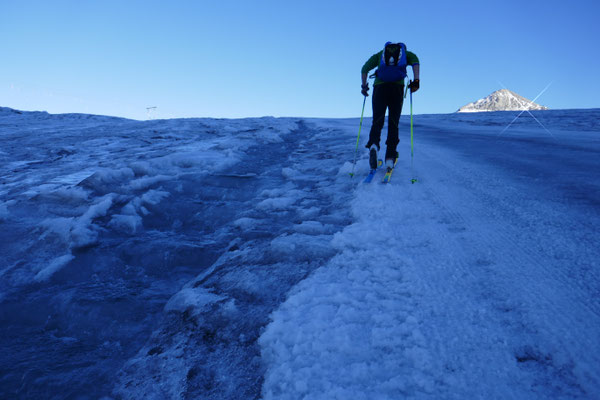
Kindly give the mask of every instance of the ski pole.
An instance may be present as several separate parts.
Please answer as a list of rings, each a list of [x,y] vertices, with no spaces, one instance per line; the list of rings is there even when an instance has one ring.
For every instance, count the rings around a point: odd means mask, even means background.
[[[414,151],[413,129],[413,108],[412,93],[412,89],[410,92],[410,120],[411,142],[411,176],[412,176],[411,180],[411,184],[413,184],[418,181],[417,180],[414,175],[413,165]]]
[[[356,163],[356,159],[358,150],[360,134],[361,131],[363,118],[366,101],[366,96],[364,96],[363,104],[362,109],[359,127],[357,139],[356,143],[356,147],[355,151],[353,164],[352,171],[350,174],[351,177],[353,177]]]

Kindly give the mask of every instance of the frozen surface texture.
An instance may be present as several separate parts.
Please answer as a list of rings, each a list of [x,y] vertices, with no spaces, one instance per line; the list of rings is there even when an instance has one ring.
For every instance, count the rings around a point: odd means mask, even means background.
[[[141,121],[89,115],[53,115],[0,108],[0,341],[0,398],[207,399],[600,399],[600,282],[598,232],[600,225],[600,110],[533,111],[537,121],[525,113],[504,131],[517,112],[415,116],[415,159],[411,169],[407,119],[401,122],[400,160],[391,185],[361,183],[368,170],[367,153],[361,146],[354,178],[349,176],[359,120],[257,118],[236,120],[197,119]]]

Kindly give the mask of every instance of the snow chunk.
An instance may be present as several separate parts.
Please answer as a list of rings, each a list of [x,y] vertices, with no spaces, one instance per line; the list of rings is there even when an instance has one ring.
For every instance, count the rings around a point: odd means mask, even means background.
[[[135,234],[142,226],[142,218],[138,215],[130,215],[117,214],[113,215],[108,225],[120,231],[125,232],[131,234]]]
[[[160,169],[152,165],[146,161],[138,161],[133,163],[129,166],[134,172],[136,176],[153,175],[159,175]]]
[[[271,189],[267,189],[262,191],[259,196],[260,197],[270,198],[281,197],[290,193],[295,193],[300,192],[296,188],[295,184],[288,182],[284,186]]]
[[[34,278],[35,281],[40,282],[46,281],[55,273],[61,269],[65,266],[71,261],[75,258],[71,253],[55,258],[49,265],[38,272]]]
[[[94,244],[97,239],[97,228],[92,222],[94,219],[105,216],[113,203],[113,199],[112,195],[107,195],[100,199],[97,203],[90,206],[86,212],[81,216],[77,218],[70,217],[66,218],[62,217],[49,219],[44,220],[41,224],[42,227],[46,228],[46,232],[42,235],[42,239],[51,232],[59,237],[72,248],[78,248]]]
[[[133,180],[129,183],[130,187],[135,190],[143,190],[148,188],[158,183],[171,180],[174,178],[172,176],[162,175],[157,175],[155,176],[146,176]]]
[[[202,287],[195,288],[185,288],[178,292],[169,300],[165,306],[165,312],[180,312],[182,313],[190,309],[194,315],[196,315],[208,309],[213,304],[227,299],[227,297],[215,294],[208,290]]]
[[[294,226],[294,229],[296,232],[311,235],[316,235],[325,233],[325,228],[323,224],[317,221],[306,221]]]
[[[266,199],[258,203],[256,207],[260,210],[265,211],[280,211],[288,209],[299,199],[291,197],[282,197],[280,198],[274,198]]]
[[[83,181],[84,184],[88,185],[97,190],[105,190],[108,186],[118,184],[125,181],[129,181],[134,178],[134,171],[130,168],[110,169],[106,168],[95,172],[94,174]]]
[[[76,187],[64,188],[60,188],[51,193],[52,195],[64,201],[71,202],[77,202],[84,201],[88,200],[89,192],[81,187],[75,186]]]
[[[294,253],[296,249],[296,242],[295,238],[291,237],[288,235],[284,235],[274,239],[271,243],[271,249],[277,253],[290,254]]]
[[[257,204],[256,208],[262,211],[284,211],[290,209],[292,205],[301,199],[306,196],[306,192],[296,189],[296,186],[292,184],[288,184],[283,187],[269,190],[264,190],[260,195],[260,197],[269,197]]]
[[[151,190],[142,195],[141,198],[141,202],[153,205],[157,205],[159,203],[165,198],[171,195],[170,194],[169,192],[168,192],[156,190]]]
[[[105,197],[97,203],[89,207],[89,208],[80,219],[84,222],[89,223],[93,219],[107,215],[108,210],[112,205],[113,200],[111,195]]]
[[[243,217],[233,222],[233,225],[237,227],[238,228],[246,230],[255,227],[258,222],[258,220],[251,218]]]
[[[58,184],[47,183],[43,184],[37,186],[31,187],[27,190],[22,193],[22,194],[30,199],[40,195],[44,196],[49,194],[61,186]]]
[[[151,213],[142,204],[148,204],[155,205],[159,203],[166,197],[170,196],[169,192],[154,190],[150,190],[141,196],[133,199],[122,208],[120,214],[114,214],[108,225],[125,233],[134,234],[142,227],[142,217],[138,214],[147,215]]]
[[[296,211],[299,217],[303,219],[307,219],[314,218],[319,216],[321,212],[321,209],[313,206],[314,207],[306,208],[297,208]]]

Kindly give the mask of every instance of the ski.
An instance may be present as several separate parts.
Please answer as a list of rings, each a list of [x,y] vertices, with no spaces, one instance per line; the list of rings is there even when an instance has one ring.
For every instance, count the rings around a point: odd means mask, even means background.
[[[395,162],[393,167],[388,167],[382,181],[383,184],[386,184],[390,182],[395,166],[398,160],[398,157]]]
[[[378,168],[374,169],[371,169],[369,173],[366,178],[365,177],[364,183],[370,183],[373,179],[377,172],[379,168],[383,164],[383,160],[379,159],[378,162]]]

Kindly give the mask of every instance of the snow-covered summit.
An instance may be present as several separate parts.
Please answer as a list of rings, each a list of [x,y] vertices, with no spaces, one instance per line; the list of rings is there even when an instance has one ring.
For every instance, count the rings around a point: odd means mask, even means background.
[[[492,93],[488,96],[466,105],[460,108],[457,112],[471,112],[494,111],[510,111],[533,110],[547,110],[548,108],[535,103],[507,89],[502,89]]]

